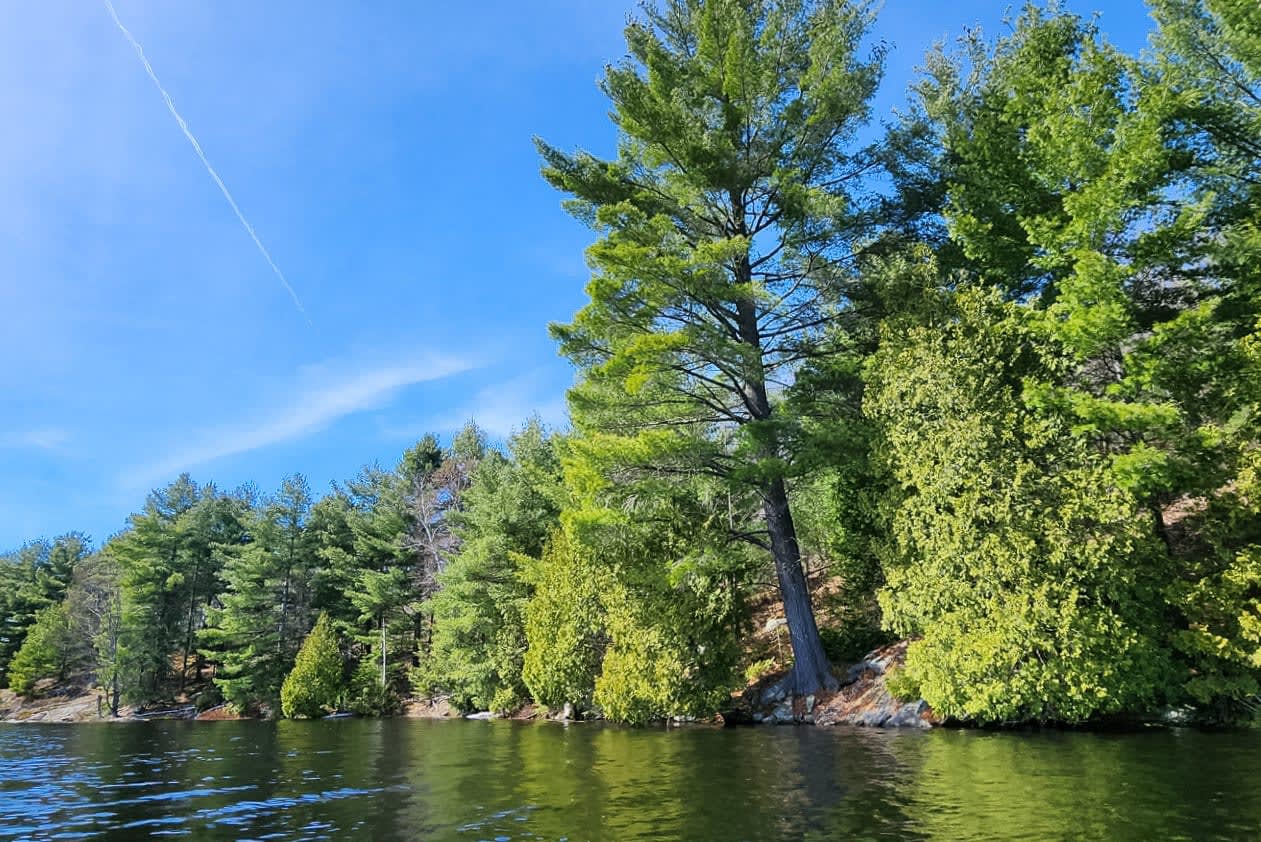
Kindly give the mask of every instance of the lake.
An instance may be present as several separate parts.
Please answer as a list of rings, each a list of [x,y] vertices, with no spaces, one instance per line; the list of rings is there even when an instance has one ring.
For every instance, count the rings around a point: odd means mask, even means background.
[[[801,727],[628,729],[592,724],[399,720],[295,722],[179,722],[0,726],[0,839],[191,837],[195,839],[531,840],[644,839],[747,840],[795,839],[1000,840],[1010,839],[1192,840],[1261,838],[1261,733],[1207,733],[1184,730],[1115,734],[1070,733],[898,732]]]

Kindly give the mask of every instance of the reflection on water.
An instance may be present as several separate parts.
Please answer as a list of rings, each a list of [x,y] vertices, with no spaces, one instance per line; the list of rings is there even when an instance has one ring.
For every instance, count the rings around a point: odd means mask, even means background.
[[[1129,734],[933,732],[929,734],[801,728],[642,730],[545,723],[350,720],[329,722],[242,722],[0,726],[0,839],[192,837],[198,839],[616,839],[895,839],[899,840],[1080,839],[1261,839],[1261,733],[1211,734],[1182,731]]]

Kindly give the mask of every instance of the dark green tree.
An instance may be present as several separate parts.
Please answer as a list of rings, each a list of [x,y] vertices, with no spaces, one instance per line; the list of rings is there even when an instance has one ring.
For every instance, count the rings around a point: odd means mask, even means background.
[[[172,697],[186,689],[190,664],[198,673],[202,664],[195,645],[212,600],[221,590],[220,572],[226,555],[247,541],[248,496],[224,494],[211,485],[201,489],[186,473],[169,485],[151,493],[142,512],[132,515],[129,529],[111,539],[105,550],[118,565],[122,615],[118,659],[123,695],[134,702],[145,702]]]
[[[199,487],[185,474],[168,486],[150,494],[142,511],[131,516],[129,529],[111,539],[105,550],[119,565],[122,597],[122,636],[119,649],[119,666],[124,697],[131,701],[143,702],[155,699],[168,691],[172,675],[171,656],[178,650],[185,623],[186,607],[179,593],[183,580],[183,554],[186,550],[187,515],[201,497]]]
[[[449,694],[454,704],[463,708],[510,710],[525,701],[528,694],[520,676],[526,644],[523,613],[531,591],[520,570],[525,557],[539,558],[548,534],[556,528],[563,497],[559,460],[553,438],[535,418],[509,439],[507,457],[493,451],[481,457],[462,496],[462,508],[451,518],[460,549],[436,581],[439,587],[428,608],[435,623],[429,653],[420,655],[415,683],[429,692]]]
[[[89,553],[89,540],[80,533],[69,533],[51,540],[37,540],[28,543],[18,550],[0,557],[0,681],[5,681],[9,662],[21,647],[28,629],[34,624],[37,613],[43,609],[60,603],[64,597],[78,565]]]
[[[280,686],[312,621],[310,614],[312,597],[310,585],[317,562],[315,537],[308,528],[312,504],[307,483],[300,474],[286,478],[276,496],[265,503],[252,519],[249,531],[252,540],[229,555],[222,574],[226,589],[217,599],[221,606],[211,611],[208,626],[199,633],[205,657],[218,664],[214,681],[226,700],[242,710],[263,703],[274,706],[279,699]]]

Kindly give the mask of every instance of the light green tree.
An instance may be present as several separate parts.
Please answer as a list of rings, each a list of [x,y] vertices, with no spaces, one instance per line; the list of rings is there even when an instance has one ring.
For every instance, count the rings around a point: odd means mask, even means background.
[[[17,694],[27,696],[32,694],[38,681],[47,678],[60,682],[68,678],[68,671],[73,661],[77,639],[76,630],[64,604],[60,603],[40,609],[22,644],[9,665],[9,686]]]
[[[794,664],[785,686],[800,694],[836,684],[820,640],[801,559],[786,479],[812,470],[799,443],[800,420],[782,407],[804,362],[819,352],[825,324],[842,321],[855,250],[870,228],[860,205],[858,183],[873,161],[853,142],[881,73],[881,54],[860,55],[872,18],[868,6],[843,0],[668,0],[650,7],[626,29],[629,58],[607,69],[602,84],[619,131],[618,156],[608,161],[583,152],[570,155],[540,142],[546,179],[571,198],[566,206],[601,237],[587,252],[594,274],[587,288],[590,301],[569,324],[552,326],[562,350],[580,369],[583,381],[569,394],[572,418],[608,497],[639,497],[670,478],[715,477],[727,484],[738,512],[732,533],[762,547],[772,559],[791,634]]]
[[[337,708],[345,692],[344,663],[336,633],[328,616],[322,613],[306,637],[296,657],[293,668],[283,681],[280,692],[281,711],[286,718],[315,718]]]
[[[1159,593],[1164,581],[1158,543],[1132,496],[1114,484],[1106,459],[1091,453],[1062,420],[1032,411],[1022,399],[1022,382],[1045,375],[1053,364],[1039,348],[1035,314],[1002,301],[991,291],[968,291],[955,295],[937,323],[889,336],[871,366],[868,409],[884,430],[882,451],[895,479],[897,499],[881,597],[885,620],[899,635],[916,637],[908,652],[902,681],[943,715],[984,722],[1082,721],[1102,714],[1148,710],[1158,705],[1174,673],[1163,639]]]

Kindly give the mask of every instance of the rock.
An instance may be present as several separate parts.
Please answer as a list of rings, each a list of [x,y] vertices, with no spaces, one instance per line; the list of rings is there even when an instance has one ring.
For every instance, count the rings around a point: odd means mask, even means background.
[[[810,714],[812,713],[816,703],[816,697],[813,695],[808,695],[805,699],[805,713]]]
[[[840,690],[834,695],[816,702],[812,714],[816,725],[833,725],[842,724],[872,727],[926,728],[940,723],[941,719],[931,709],[924,700],[905,701],[892,696],[886,685],[887,675],[901,666],[905,660],[905,654],[909,641],[901,641],[871,652],[848,670]]]
[[[905,704],[883,723],[883,727],[918,728],[929,728],[933,725],[925,719],[925,714],[930,712],[927,704],[923,699],[919,701]]]
[[[861,680],[865,675],[879,676],[883,675],[887,665],[886,661],[871,659],[865,659],[849,667],[841,686],[846,686]]]
[[[467,714],[464,718],[471,720],[489,720],[495,718],[495,714],[490,711],[483,711]]]
[[[403,716],[410,718],[421,718],[432,719],[456,717],[460,716],[460,712],[452,707],[448,697],[436,697],[412,699],[406,702],[403,708]]]
[[[770,717],[775,723],[790,723],[795,719],[791,702],[786,701],[777,705],[773,710]]]
[[[1178,726],[1183,726],[1191,723],[1194,718],[1194,714],[1191,708],[1172,708],[1163,712],[1159,719],[1166,724]]]
[[[780,628],[787,626],[788,622],[785,618],[779,617],[781,618],[772,618],[768,619],[763,628],[763,633],[770,633],[774,632]]]
[[[787,690],[778,682],[766,689],[763,694],[761,700],[762,704],[767,705],[772,705],[784,700],[787,696]]]

